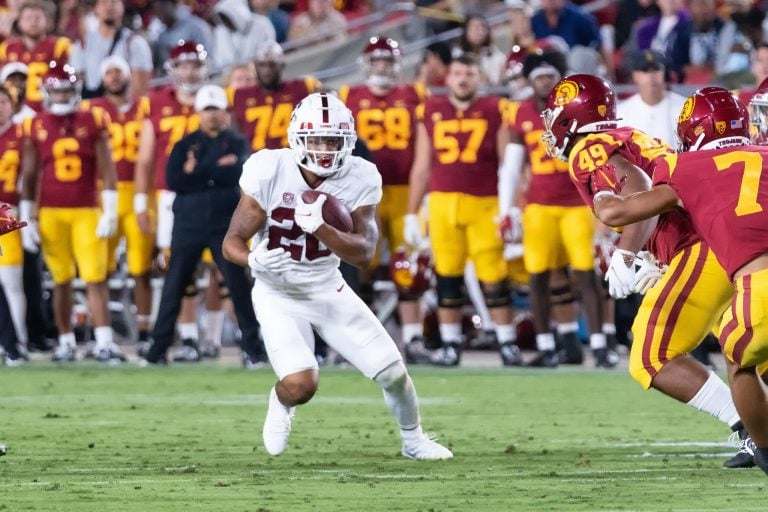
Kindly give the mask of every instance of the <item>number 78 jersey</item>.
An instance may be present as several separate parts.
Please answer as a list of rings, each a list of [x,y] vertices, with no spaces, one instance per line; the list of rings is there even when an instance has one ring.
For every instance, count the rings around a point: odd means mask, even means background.
[[[423,108],[419,108],[418,117],[423,122],[429,136],[431,148],[431,169],[429,191],[434,192],[458,192],[480,197],[497,195],[498,155],[496,134],[501,129],[506,129],[507,119],[507,100],[496,96],[479,97],[465,110],[459,110],[444,96],[431,96],[426,99]]]

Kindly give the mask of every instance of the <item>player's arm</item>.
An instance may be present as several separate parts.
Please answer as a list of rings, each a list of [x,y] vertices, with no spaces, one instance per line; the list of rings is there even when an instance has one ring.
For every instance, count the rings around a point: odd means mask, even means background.
[[[21,168],[22,177],[21,200],[25,200],[35,202],[37,194],[39,157],[30,137],[26,136],[23,141],[22,147]]]
[[[114,191],[116,189],[117,177],[115,164],[112,159],[112,155],[110,145],[109,133],[105,130],[101,130],[95,144],[95,154],[97,167],[100,171],[100,175],[102,182],[102,186],[103,190],[110,190]]]
[[[378,228],[375,216],[376,209],[375,205],[365,205],[358,208],[351,212],[354,228],[352,233],[345,233],[340,231],[326,223],[320,225],[313,235],[343,260],[359,268],[368,268],[373,259],[378,240]]]
[[[615,154],[608,160],[609,164],[615,165],[616,171],[616,179],[623,184],[620,195],[627,196],[631,194],[652,190],[652,183],[647,174],[623,157]],[[617,242],[616,247],[623,250],[636,253],[644,247],[656,226],[658,220],[655,216],[641,221],[625,225],[620,238]],[[597,216],[597,203],[595,203],[595,213]]]
[[[138,152],[134,178],[135,187],[134,208],[141,231],[145,234],[151,232],[151,227],[148,214],[148,195],[152,187],[154,175],[154,156],[156,148],[156,138],[153,126],[150,120],[146,119],[143,122],[139,142]]]
[[[410,170],[409,185],[408,214],[417,214],[427,190],[430,172],[431,156],[431,146],[427,129],[423,123],[419,123],[416,130],[415,149],[414,161]]]
[[[658,185],[651,190],[623,196],[618,195],[608,190],[598,192],[595,197],[595,214],[602,222],[612,227],[626,226],[655,216],[673,209],[679,205],[679,199],[670,185]]]
[[[248,195],[241,192],[241,198],[231,219],[229,227],[223,241],[222,249],[224,257],[231,262],[244,267],[249,267],[248,257],[250,252],[249,241],[265,226],[267,214],[257,201]]]

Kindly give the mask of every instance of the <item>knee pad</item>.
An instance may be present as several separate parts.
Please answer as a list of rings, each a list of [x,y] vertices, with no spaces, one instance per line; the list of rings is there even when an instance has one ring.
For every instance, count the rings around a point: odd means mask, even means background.
[[[229,288],[226,286],[226,282],[224,281],[219,281],[219,286],[220,298],[221,300],[225,300],[229,298],[230,296]]]
[[[453,277],[448,277],[437,275],[437,285],[438,303],[439,307],[448,308],[461,308],[464,304],[464,295],[463,290],[464,280],[463,276]]]
[[[411,302],[420,300],[421,294],[410,293],[398,292],[398,302]]]
[[[403,381],[408,375],[406,368],[402,361],[395,362],[397,363],[392,364],[377,374],[374,379],[383,389],[387,389],[398,383]]]
[[[490,286],[485,284],[481,284],[486,305],[489,308],[493,308],[507,306],[511,305],[511,294],[508,283],[507,284],[506,280]]]
[[[550,303],[553,305],[567,305],[573,303],[575,300],[572,290],[570,286],[564,285],[566,286],[555,287],[550,290]]]
[[[184,289],[183,293],[183,297],[186,298],[192,297],[196,297],[198,292],[196,285],[195,277],[193,273],[188,281]]]

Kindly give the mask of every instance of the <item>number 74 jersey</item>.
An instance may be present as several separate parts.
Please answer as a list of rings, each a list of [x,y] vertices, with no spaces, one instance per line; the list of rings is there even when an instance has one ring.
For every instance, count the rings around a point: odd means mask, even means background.
[[[497,177],[499,161],[496,134],[501,129],[506,129],[507,119],[507,100],[493,96],[481,97],[474,100],[466,110],[459,110],[444,96],[427,97],[423,107],[418,110],[417,115],[424,124],[430,139],[431,151],[431,169],[429,191],[434,192],[457,192],[480,197],[497,195]]]

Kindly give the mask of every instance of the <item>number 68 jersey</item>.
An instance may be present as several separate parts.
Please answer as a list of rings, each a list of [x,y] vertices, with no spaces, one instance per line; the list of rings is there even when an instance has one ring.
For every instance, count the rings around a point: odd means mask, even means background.
[[[304,180],[291,149],[268,150],[264,149],[251,156],[244,164],[240,184],[242,191],[257,201],[268,216],[263,230],[254,236],[253,247],[265,238],[269,238],[268,249],[282,247],[289,252],[293,261],[292,267],[281,274],[263,272],[255,276],[275,286],[283,288],[293,286],[322,285],[332,281],[341,260],[312,235],[304,232],[294,221],[294,212],[302,193],[312,189]],[[340,171],[326,178],[315,190],[334,196],[353,212],[359,207],[378,204],[382,194],[381,178],[375,165],[358,157],[350,156],[348,164]]]

